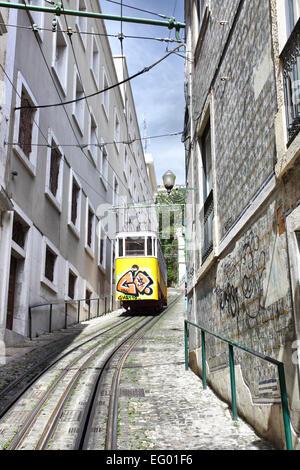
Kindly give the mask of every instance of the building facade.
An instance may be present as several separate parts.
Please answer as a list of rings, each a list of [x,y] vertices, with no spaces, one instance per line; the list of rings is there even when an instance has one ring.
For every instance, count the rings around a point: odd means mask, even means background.
[[[215,0],[185,0],[186,28],[186,48],[185,87],[186,103],[184,140],[186,151],[186,184],[195,190],[187,191],[187,269],[188,319],[222,336],[261,354],[284,362],[294,447],[299,448],[300,418],[299,375],[298,351],[299,347],[300,215],[299,205],[300,197],[299,173],[300,169],[299,98],[299,2],[295,0],[233,0],[226,2]],[[279,447],[285,446],[278,376],[275,365],[235,348],[235,360],[238,412],[264,436],[270,439]],[[231,402],[230,382],[228,370],[228,345],[207,334],[207,353],[208,379],[211,385],[222,398]],[[198,374],[202,374],[200,333],[192,327],[189,336],[190,364]]]
[[[80,319],[85,319],[90,305],[92,315],[96,314],[97,304],[88,299],[100,298],[100,312],[114,308],[114,234],[129,224],[122,211],[118,209],[121,205],[134,207],[136,203],[153,200],[153,192],[149,178],[131,89],[130,81],[100,93],[128,77],[125,58],[113,58],[103,21],[83,17],[69,16],[2,8],[0,12],[8,25],[1,38],[1,75],[3,106],[1,110],[1,171],[0,178],[2,199],[1,208],[2,220],[0,242],[2,257],[0,287],[0,318],[2,338],[7,345],[15,343],[31,333],[34,337],[48,329],[49,316],[45,308],[32,308],[32,323],[30,328],[28,309],[37,304],[69,300],[67,323],[77,321],[77,303],[71,304],[74,299],[87,299],[81,303]],[[101,12],[99,3],[91,0],[65,0],[65,9]],[[64,308],[62,304],[52,312],[52,329],[64,327]],[[139,225],[139,210],[135,209],[130,228],[135,231]],[[29,4],[50,6],[44,0],[28,1]],[[143,223],[149,222],[150,216]]]

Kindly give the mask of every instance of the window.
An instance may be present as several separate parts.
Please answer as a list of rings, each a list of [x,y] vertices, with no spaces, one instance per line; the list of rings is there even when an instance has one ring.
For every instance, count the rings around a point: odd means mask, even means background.
[[[56,254],[53,253],[47,245],[46,249],[45,264],[45,276],[49,281],[53,282],[54,280],[54,273],[55,265],[57,257]]]
[[[125,146],[124,161],[124,168],[123,170],[126,180],[128,180],[128,166],[129,162],[128,159],[128,155],[126,147]]]
[[[93,256],[95,240],[95,213],[93,209],[87,199],[86,220],[86,248],[88,252],[91,256]]]
[[[126,256],[144,256],[145,254],[145,239],[140,237],[127,237],[125,240],[125,250]]]
[[[152,237],[147,237],[147,256],[152,256]]]
[[[88,307],[90,307],[91,301],[92,292],[88,289],[86,289],[85,294],[85,302],[87,306],[88,304]]]
[[[72,270],[69,270],[68,283],[68,296],[72,299],[76,298],[75,297],[76,290],[77,284],[77,277]]]
[[[61,211],[62,193],[63,166],[63,160],[62,151],[58,144],[52,132],[50,130],[48,139],[49,147],[47,157],[46,185],[45,192],[48,198],[59,211]]]
[[[56,293],[58,292],[57,283],[58,285],[58,260],[59,256],[58,251],[54,245],[48,239],[44,237],[43,239],[42,262],[42,271],[41,282],[48,288],[52,291]]]
[[[118,251],[118,256],[121,257],[123,256],[123,238],[119,238]]]
[[[213,249],[213,223],[214,209],[212,177],[212,168],[211,145],[211,135],[210,122],[208,122],[202,135],[199,140],[202,159],[202,178],[203,200],[204,204],[203,209],[203,220],[201,226],[203,227],[202,242],[202,261],[203,263]]]
[[[285,0],[286,21],[286,24],[287,38],[289,37],[295,26],[299,17],[300,9],[299,0]]]
[[[91,57],[91,69],[92,75],[95,81],[96,87],[100,86],[99,85],[99,74],[100,60],[100,56],[98,46],[95,37],[92,38]],[[94,32],[93,29],[92,32]]]
[[[21,107],[21,109],[16,111],[15,115],[14,136],[14,141],[18,143],[13,148],[18,157],[19,157],[26,168],[34,175],[36,171],[38,134],[39,116],[39,110],[33,107],[38,105],[22,75],[19,71],[18,73],[17,88],[16,103],[16,107]]]
[[[87,17],[79,16],[76,24],[77,30],[81,33],[86,33],[87,31]],[[77,7],[78,11],[84,12],[88,11],[84,0],[78,0]],[[85,50],[87,43],[87,35],[85,34],[79,34],[80,39],[82,44]]]
[[[105,113],[105,114],[108,119],[109,113],[109,90],[107,90],[102,93],[102,103]],[[108,82],[106,75],[104,70],[103,75],[103,88],[104,90],[109,87]]]
[[[79,239],[80,233],[80,218],[81,206],[80,208],[81,200],[81,189],[80,185],[71,169],[70,193],[69,199],[70,203],[69,210],[69,226],[75,234]]]
[[[206,0],[196,0],[196,6],[197,18],[198,30],[198,34],[200,33],[201,25],[204,13],[204,10],[206,6]]]
[[[288,139],[289,143],[296,136],[300,128],[300,102],[299,98],[300,86],[300,59],[298,51],[298,40],[300,25],[299,15],[300,11],[300,0],[285,0],[285,8],[286,36],[287,42],[281,53],[281,58],[283,65],[284,89],[285,97]]]
[[[201,137],[200,141],[202,157],[203,179],[203,196],[204,202],[209,195],[212,188],[212,173],[211,150],[211,142],[210,123],[208,123],[202,136]]]
[[[89,208],[88,213],[87,230],[87,242],[88,246],[91,246],[92,244],[92,236],[93,222],[93,218],[94,216],[91,210]]]
[[[88,150],[95,164],[96,165],[97,165],[98,155],[98,134],[96,121],[93,115],[94,114],[90,114],[90,124],[89,141],[89,145]]]
[[[115,113],[115,121],[114,136],[114,140],[116,147],[119,153],[120,145],[120,122],[117,113]]]
[[[57,20],[57,31],[53,35],[53,51],[52,68],[64,94],[67,95],[66,89],[67,85],[68,53],[68,47],[66,38],[59,20]]]
[[[114,178],[114,182],[113,199],[113,206],[118,206],[118,201],[119,189],[119,185],[117,180],[115,176]]]
[[[52,194],[56,197],[58,188],[58,183],[59,169],[61,156],[57,149],[52,147],[51,152],[50,175],[49,187]]]
[[[27,224],[20,219],[18,217],[15,212],[14,216],[12,234],[12,239],[17,245],[23,249],[25,248],[26,236],[29,228]]]
[[[38,26],[39,28],[43,28],[44,26],[44,13],[42,12],[34,11],[30,10],[28,12],[32,19],[32,22]],[[41,6],[45,6],[45,4],[44,0],[26,0],[27,5]],[[43,38],[43,30],[39,29],[38,32],[39,37],[40,35],[41,41]]]
[[[35,110],[31,108],[32,104],[30,100],[29,96],[23,86],[22,88],[21,101],[20,106],[25,108],[20,110],[20,116],[19,135],[18,142],[20,147],[23,151],[25,156],[29,159],[30,155],[32,151],[32,133]]]
[[[78,100],[73,103],[73,117],[82,135],[83,135],[84,131],[84,117],[85,103],[84,96],[85,96],[83,87],[80,80],[78,73],[75,71],[74,86],[74,99]]]
[[[107,189],[108,183],[108,157],[106,148],[103,144],[101,147],[100,165],[100,169],[101,179],[105,189]]]
[[[106,263],[106,252],[107,240],[107,236],[105,232],[101,226],[100,225],[99,237],[98,242],[99,240],[98,251],[98,266],[102,268],[103,269],[105,269]]]
[[[71,216],[71,220],[74,225],[76,225],[76,221],[78,217],[78,202],[80,189],[76,183],[77,182],[73,181],[72,191]]]

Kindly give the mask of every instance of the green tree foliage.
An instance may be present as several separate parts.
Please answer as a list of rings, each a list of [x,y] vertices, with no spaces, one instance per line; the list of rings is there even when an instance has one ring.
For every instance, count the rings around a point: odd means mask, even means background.
[[[176,230],[181,227],[183,217],[184,191],[176,190],[175,195],[171,194],[171,198],[166,191],[159,192],[156,199],[157,211],[159,223],[159,236],[163,252],[167,266],[167,272],[168,286],[177,286],[178,276],[178,241],[176,235]]]

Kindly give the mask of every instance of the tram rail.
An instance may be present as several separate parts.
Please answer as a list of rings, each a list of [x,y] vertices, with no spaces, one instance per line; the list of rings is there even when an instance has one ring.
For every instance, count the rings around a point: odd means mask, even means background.
[[[9,420],[9,413],[18,403],[20,398],[25,401],[24,394],[30,395],[30,388],[48,373],[55,374],[55,368],[68,358],[69,362],[57,372],[50,385],[43,393],[34,407],[22,422],[4,447],[11,450],[26,448],[30,447],[39,450],[50,448],[56,448],[56,435],[61,422],[61,417],[72,397],[84,373],[90,369],[99,371],[87,398],[87,404],[82,411],[82,415],[75,439],[73,438],[72,448],[81,449],[93,448],[93,444],[89,443],[94,420],[97,413],[97,405],[107,373],[115,369],[112,380],[110,397],[108,409],[105,444],[97,443],[97,449],[102,446],[106,449],[115,449],[117,444],[117,434],[119,383],[122,369],[128,356],[150,328],[159,320],[180,297],[178,295],[160,315],[126,318],[126,320],[106,330],[77,346],[51,363],[39,376],[28,385],[22,395],[18,397],[2,416],[2,420]],[[77,354],[79,348],[88,346],[74,358],[67,357],[72,353]],[[36,434],[38,427],[40,435],[33,445],[31,436]],[[42,411],[48,407],[46,425],[45,418],[41,417]],[[106,340],[100,345],[97,341],[103,334]],[[112,331],[117,332],[112,337],[107,337]],[[102,422],[104,428],[106,416],[102,416]],[[55,394],[60,395],[54,399]],[[113,365],[117,360],[117,366]]]

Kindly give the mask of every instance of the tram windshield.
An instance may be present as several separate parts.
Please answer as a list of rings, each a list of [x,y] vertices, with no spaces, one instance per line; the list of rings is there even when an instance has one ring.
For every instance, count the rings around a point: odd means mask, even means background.
[[[128,256],[144,256],[145,254],[145,238],[137,237],[127,237],[125,240],[125,255]]]

